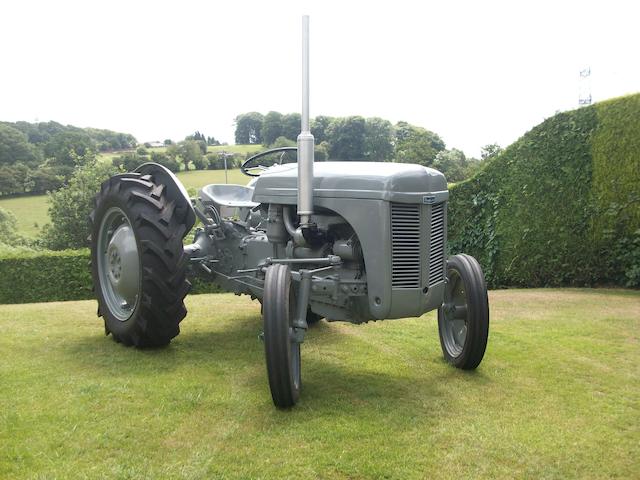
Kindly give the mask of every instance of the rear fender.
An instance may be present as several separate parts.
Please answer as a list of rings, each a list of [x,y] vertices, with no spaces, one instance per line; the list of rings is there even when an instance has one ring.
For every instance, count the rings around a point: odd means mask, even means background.
[[[187,231],[190,231],[196,220],[196,215],[188,194],[184,186],[172,172],[162,165],[153,162],[149,162],[143,164],[136,168],[134,172],[144,175],[152,175],[156,183],[165,185],[165,193],[170,200],[175,202],[175,208],[184,211],[184,221]]]

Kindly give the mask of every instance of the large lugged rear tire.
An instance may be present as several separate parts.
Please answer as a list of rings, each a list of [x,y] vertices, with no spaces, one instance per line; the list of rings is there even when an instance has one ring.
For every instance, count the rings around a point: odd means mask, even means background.
[[[280,264],[275,264],[268,267],[265,277],[263,304],[264,339],[268,378],[273,401],[276,407],[281,408],[291,407],[297,403],[301,388],[301,373],[300,344],[295,341],[293,335],[293,320],[295,312],[295,297],[291,282],[290,270],[288,266]]]
[[[179,332],[179,322],[187,315],[183,300],[191,287],[186,275],[188,260],[184,254],[182,240],[192,226],[185,211],[177,208],[175,200],[167,197],[165,186],[154,182],[153,176],[136,173],[128,173],[115,176],[104,182],[95,199],[95,208],[90,216],[91,230],[91,270],[95,293],[98,301],[98,315],[104,318],[106,334],[111,333],[115,340],[124,344],[139,347],[154,347],[167,345]]]
[[[438,311],[439,334],[441,346],[445,359],[457,368],[468,370],[475,369],[482,361],[486,348],[489,330],[489,309],[486,283],[480,266],[476,259],[466,254],[459,254],[447,259],[447,282],[443,304]]]

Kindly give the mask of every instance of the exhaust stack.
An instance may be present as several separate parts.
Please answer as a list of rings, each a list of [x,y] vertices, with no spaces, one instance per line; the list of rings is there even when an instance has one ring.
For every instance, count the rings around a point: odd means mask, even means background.
[[[309,227],[311,223],[310,217],[313,213],[313,178],[314,174],[313,170],[314,158],[314,138],[310,131],[309,112],[309,16],[305,14],[302,18],[302,101],[301,132],[297,138],[298,170],[298,197],[297,212],[300,217],[300,225],[302,228]]]

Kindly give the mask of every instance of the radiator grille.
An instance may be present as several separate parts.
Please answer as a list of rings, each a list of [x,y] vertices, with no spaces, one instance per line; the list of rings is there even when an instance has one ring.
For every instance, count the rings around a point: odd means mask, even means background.
[[[443,280],[445,272],[444,267],[445,240],[444,237],[444,202],[433,206],[432,207],[430,228],[431,236],[429,258],[429,276],[428,287]]]
[[[392,257],[392,288],[420,288],[420,270],[421,266],[420,257],[420,205],[392,203],[391,208]]]

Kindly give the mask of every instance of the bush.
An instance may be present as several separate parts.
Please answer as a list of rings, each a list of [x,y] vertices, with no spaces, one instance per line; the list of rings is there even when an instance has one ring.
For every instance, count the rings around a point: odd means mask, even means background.
[[[137,152],[128,152],[124,154],[113,158],[112,161],[113,166],[125,171],[130,172],[134,170],[139,166],[149,161],[149,158],[145,155],[141,155]]]
[[[224,157],[219,153],[207,153],[208,165],[208,169],[215,170],[224,170]],[[230,169],[239,167],[242,161],[235,155],[231,155],[227,154],[227,168]]]
[[[88,299],[93,297],[91,285],[90,271],[88,266],[89,254],[87,250],[53,252],[49,251],[31,252],[22,252],[7,254],[0,258],[0,303],[23,303]]]
[[[449,207],[449,250],[451,254],[464,251],[479,258],[491,286],[510,285],[526,286],[585,285],[610,284],[640,287],[640,169],[640,95],[634,95],[555,115],[533,129],[493,159],[474,177],[453,187]]]
[[[68,185],[49,195],[49,215],[52,221],[52,225],[46,225],[42,232],[42,243],[47,249],[58,250],[73,248],[80,248],[86,246],[89,233],[88,217],[94,205],[94,197],[99,190],[101,183],[117,172],[115,168],[108,164],[98,162],[77,168],[68,184]]]
[[[209,164],[209,159],[207,156],[201,155],[201,156],[194,158],[193,163],[195,169],[198,170],[204,170],[208,168]]]
[[[56,251],[25,251],[20,249],[0,250],[0,304],[77,300],[95,298],[93,291],[90,270],[90,254],[88,249]],[[220,288],[197,277],[193,281],[192,294],[220,292]]]
[[[11,245],[15,245],[21,243],[24,239],[17,233],[16,219],[14,214],[10,211],[0,208],[0,244]]]
[[[151,154],[150,161],[160,164],[168,169],[172,172],[176,173],[180,171],[180,165],[177,160],[176,160],[165,153],[161,152],[152,152]]]

